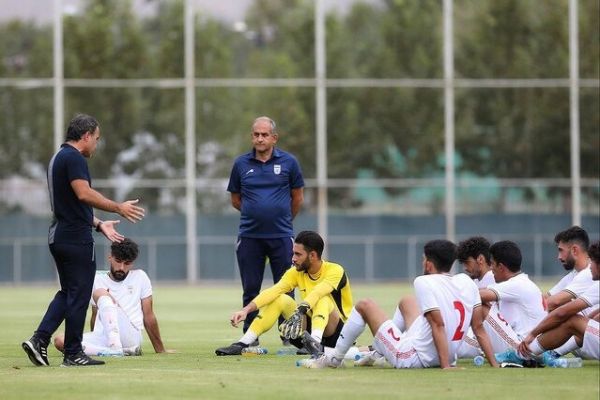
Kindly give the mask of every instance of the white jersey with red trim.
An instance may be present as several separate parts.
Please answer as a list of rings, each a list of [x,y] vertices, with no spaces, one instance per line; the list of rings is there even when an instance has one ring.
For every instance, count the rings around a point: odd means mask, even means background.
[[[479,289],[484,289],[491,285],[496,283],[494,276],[492,270],[488,271],[484,275],[481,280],[477,279],[473,279],[475,283]]]
[[[439,358],[431,332],[431,327],[423,315],[435,310],[440,312],[444,322],[449,352],[448,356],[451,364],[456,361],[456,352],[463,340],[470,325],[474,308],[481,305],[481,301],[477,287],[471,278],[462,273],[452,276],[445,274],[434,274],[417,277],[414,282],[415,294],[422,313],[407,331],[413,340],[413,345],[424,367],[439,365]]]
[[[527,274],[520,273],[503,282],[497,283],[488,287],[491,290],[497,294],[499,312],[521,338],[525,337],[547,314],[544,304],[542,293],[538,286],[528,278]]]

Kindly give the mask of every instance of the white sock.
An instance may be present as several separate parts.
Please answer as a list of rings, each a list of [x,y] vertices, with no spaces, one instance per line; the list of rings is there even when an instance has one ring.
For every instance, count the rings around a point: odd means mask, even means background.
[[[352,346],[347,352],[345,355],[345,359],[353,361],[357,360],[357,356],[360,356],[362,353],[357,346]],[[335,351],[335,349],[330,347],[324,347],[324,352],[328,357],[336,356]]]
[[[355,308],[353,307],[348,319],[345,324],[336,343],[335,352],[335,358],[342,359],[353,345],[356,340],[364,330],[366,325],[365,321]]]
[[[406,330],[405,321],[403,316],[398,307],[396,305],[395,309],[394,316],[393,314],[392,322],[398,327],[401,332],[403,332]]]
[[[323,334],[323,330],[312,330],[311,333],[311,335],[316,341],[321,342],[322,340]]]
[[[117,306],[109,296],[101,296],[97,302],[99,317],[104,329],[104,331],[108,339],[108,348],[115,350],[121,350],[122,348],[118,323]]]
[[[529,348],[534,355],[539,355],[546,351],[547,350],[543,348],[539,342],[539,341],[537,338],[533,340],[529,346]]]
[[[581,347],[577,345],[576,340],[574,336],[573,335],[570,339],[561,346],[553,350],[555,351],[562,356],[580,348]]]
[[[239,341],[239,342],[249,345],[251,344],[258,339],[258,335],[257,335],[252,331],[249,328],[246,332]]]

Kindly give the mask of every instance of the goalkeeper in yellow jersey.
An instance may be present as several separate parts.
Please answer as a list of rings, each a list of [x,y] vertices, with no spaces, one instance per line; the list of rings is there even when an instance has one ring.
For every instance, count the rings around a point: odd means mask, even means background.
[[[322,346],[333,347],[353,306],[350,283],[342,265],[320,259],[325,245],[320,235],[312,231],[301,231],[294,240],[292,262],[293,266],[287,270],[278,283],[262,292],[243,308],[232,315],[230,319],[232,326],[237,327],[239,323],[243,322],[249,313],[259,309],[259,313],[243,336],[236,342],[229,346],[215,349],[218,356],[238,355],[261,335],[272,327],[281,315],[286,319],[280,326],[281,335],[296,347],[300,348],[305,347],[312,355],[322,352]],[[298,304],[287,293],[297,288],[299,291],[302,303]]]

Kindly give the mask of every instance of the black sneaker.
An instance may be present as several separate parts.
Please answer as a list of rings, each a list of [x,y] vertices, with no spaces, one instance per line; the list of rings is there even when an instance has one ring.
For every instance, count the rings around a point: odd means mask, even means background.
[[[47,355],[47,349],[48,345],[34,335],[28,340],[23,342],[22,345],[23,350],[26,352],[30,360],[34,365],[39,366],[50,366],[49,361]]]
[[[65,367],[78,366],[89,366],[104,365],[105,363],[104,361],[98,360],[93,359],[88,356],[82,351],[73,355],[65,355],[61,366]]]
[[[235,342],[237,343],[234,343],[229,346],[216,349],[215,352],[217,356],[237,355],[241,355],[242,349],[249,347],[249,346],[245,344],[240,342]]]
[[[311,356],[316,357],[323,354],[323,346],[308,333],[308,331],[304,331],[302,338],[302,342],[304,346],[304,348],[308,351]]]

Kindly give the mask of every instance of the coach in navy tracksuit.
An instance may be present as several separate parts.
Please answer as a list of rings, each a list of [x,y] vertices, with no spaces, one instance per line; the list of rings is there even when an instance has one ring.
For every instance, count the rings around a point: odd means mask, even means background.
[[[294,156],[275,147],[278,138],[275,122],[267,117],[258,117],[252,125],[252,138],[253,150],[237,158],[232,169],[227,190],[231,193],[232,206],[241,211],[239,234],[236,251],[243,289],[243,307],[259,294],[264,274],[266,259],[268,257],[271,267],[274,283],[276,283],[291,265],[293,242],[293,232],[292,221],[298,212],[303,201],[303,190],[304,182],[299,164]],[[246,318],[243,328],[244,333],[258,313],[254,312]]]
[[[119,204],[110,200],[91,188],[91,179],[85,158],[91,157],[95,150],[100,136],[100,129],[97,120],[90,116],[79,114],[70,122],[67,132],[66,141],[50,161],[47,174],[51,208],[53,213],[53,220],[49,230],[49,249],[55,261],[60,283],[60,289],[48,306],[47,311],[34,334],[29,340],[23,342],[22,346],[32,363],[37,366],[48,366],[47,349],[51,336],[65,320],[64,366],[82,366],[103,364],[105,362],[91,359],[83,352],[81,343],[86,313],[91,296],[96,268],[96,262],[92,232],[92,228],[103,234],[111,241],[121,241],[125,238],[114,229],[118,221],[101,221],[94,216],[92,207],[119,214],[134,223],[144,217],[144,209],[135,205],[139,200],[130,200]]]

